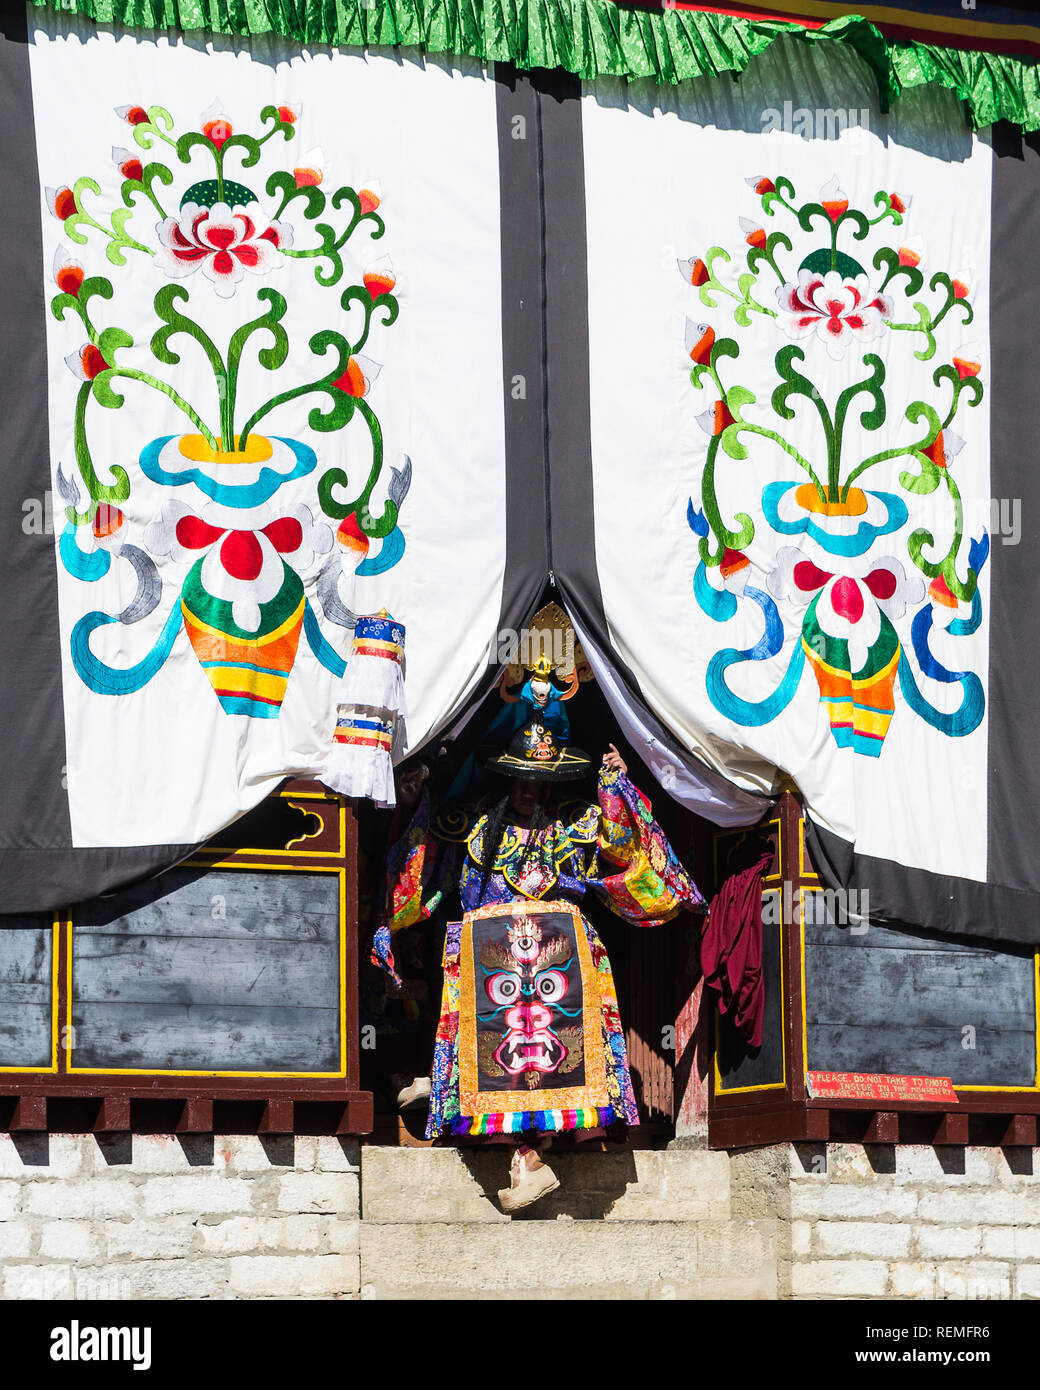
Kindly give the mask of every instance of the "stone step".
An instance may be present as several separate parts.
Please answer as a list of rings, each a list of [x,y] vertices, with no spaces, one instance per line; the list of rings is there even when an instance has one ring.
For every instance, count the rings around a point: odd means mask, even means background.
[[[608,1152],[547,1152],[543,1156],[561,1183],[559,1188],[512,1218],[501,1212],[495,1193],[509,1185],[510,1145],[496,1145],[478,1148],[439,1148],[427,1149],[362,1147],[362,1220],[375,1223],[416,1224],[459,1222],[495,1224],[553,1222],[560,1218],[582,1221],[629,1222],[681,1222],[724,1221],[732,1217],[729,1156],[702,1150],[670,1151],[632,1150]]]
[[[562,1220],[515,1220],[509,1223],[361,1224],[362,1299],[722,1299],[776,1299],[778,1287],[777,1266],[778,1222],[771,1219],[732,1221],[606,1221]]]

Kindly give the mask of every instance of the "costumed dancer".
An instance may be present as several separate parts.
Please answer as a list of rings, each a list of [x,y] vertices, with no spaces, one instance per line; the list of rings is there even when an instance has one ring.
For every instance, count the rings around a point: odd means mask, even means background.
[[[706,904],[652,816],[650,804],[628,779],[625,764],[612,744],[599,769],[598,802],[561,817],[550,797],[557,786],[583,776],[592,766],[586,753],[559,745],[547,726],[531,722],[515,734],[506,751],[489,761],[488,768],[511,779],[505,796],[478,818],[461,844],[459,891],[464,918],[447,926],[443,958],[443,998],[435,1045],[427,1138],[449,1135],[516,1136],[509,1187],[498,1192],[503,1211],[516,1211],[558,1187],[558,1180],[529,1141],[559,1130],[600,1130],[618,1121],[635,1127],[639,1122],[609,959],[597,933],[577,906],[590,890],[617,915],[641,926],[657,926],[683,910],[703,911]],[[423,790],[408,829],[389,854],[388,910],[374,940],[373,959],[395,977],[391,933],[431,915],[452,857],[443,853],[430,831],[429,799]]]

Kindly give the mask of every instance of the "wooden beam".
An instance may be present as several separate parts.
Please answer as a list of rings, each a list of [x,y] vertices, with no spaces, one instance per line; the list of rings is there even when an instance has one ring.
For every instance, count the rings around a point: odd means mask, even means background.
[[[265,1105],[258,1127],[258,1132],[264,1134],[292,1134],[294,1130],[294,1103],[290,1100],[269,1100]]]
[[[807,1109],[805,1117],[805,1140],[820,1142],[829,1140],[830,1134],[830,1112],[825,1109]]]
[[[374,1108],[371,1093],[362,1092],[358,1097],[344,1105],[341,1117],[336,1129],[337,1135],[357,1135],[371,1133],[374,1126]]]
[[[127,1132],[131,1131],[130,1101],[128,1097],[107,1096],[101,1099],[93,1128],[95,1132],[102,1133]]]
[[[969,1140],[969,1115],[964,1112],[948,1112],[941,1117],[932,1142],[936,1145],[953,1145],[960,1146],[967,1145]]]
[[[898,1142],[899,1133],[898,1128],[898,1114],[894,1112],[885,1112],[879,1111],[873,1113],[863,1137],[863,1143],[872,1143],[893,1144]]]
[[[196,1099],[185,1099],[180,1117],[177,1123],[176,1132],[190,1132],[211,1133],[213,1129],[213,1101],[209,1099]]]
[[[45,1131],[47,1127],[47,1098],[40,1096],[20,1096],[16,1099],[9,1126],[11,1132],[22,1131]]]
[[[712,1060],[711,1014],[714,995],[704,989],[703,979],[699,978],[699,924],[689,925],[691,919],[683,919],[685,930],[676,932],[676,971],[677,987],[675,1039],[675,1066],[673,1078],[675,1101],[675,1132],[677,1137],[696,1138],[706,1145],[708,1133],[709,1084]]]
[[[1009,1118],[1000,1143],[1002,1147],[1034,1147],[1037,1142],[1037,1117],[1033,1114],[1015,1114]]]
[[[398,1147],[417,1147],[421,1148],[430,1147],[434,1144],[436,1140],[423,1138],[424,1121],[419,1122],[413,1121],[414,1130],[409,1128],[409,1114],[400,1114],[396,1115],[397,1135],[396,1140]]]

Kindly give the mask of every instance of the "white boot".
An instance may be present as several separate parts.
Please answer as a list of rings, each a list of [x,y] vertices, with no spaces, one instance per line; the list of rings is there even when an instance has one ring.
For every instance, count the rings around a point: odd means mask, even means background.
[[[396,1102],[398,1110],[415,1109],[428,1104],[431,1096],[431,1079],[427,1077],[417,1077],[408,1085],[403,1086],[397,1091]]]
[[[518,1149],[513,1156],[510,1167],[510,1188],[497,1191],[502,1211],[511,1213],[531,1204],[559,1187],[559,1181],[548,1166],[538,1161],[536,1154],[522,1155]]]

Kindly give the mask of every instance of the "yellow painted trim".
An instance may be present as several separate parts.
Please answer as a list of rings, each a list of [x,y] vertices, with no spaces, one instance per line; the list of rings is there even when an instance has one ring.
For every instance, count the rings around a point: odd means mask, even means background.
[[[780,937],[779,959],[780,963],[780,1001],[782,1064],[782,1080],[777,1083],[764,1083],[748,1086],[727,1088],[723,1086],[718,1064],[718,1035],[716,1029],[713,1053],[713,1061],[715,1084],[715,1094],[728,1096],[762,1091],[785,1090],[787,1082],[786,1031],[784,1013],[784,986],[783,913],[783,893],[781,888],[763,889],[763,898],[767,894],[776,894],[780,908],[780,919],[778,926]]]
[[[331,866],[322,865],[246,860],[235,858],[215,860],[202,857],[196,857],[183,861],[179,867],[260,869],[276,870],[280,872],[339,872]],[[265,851],[263,853],[270,856],[291,854],[294,859],[303,857],[304,851]],[[215,849],[214,853],[239,855],[254,852],[247,849],[232,850]]]
[[[783,880],[783,849],[782,818],[778,816],[769,820],[768,825],[776,827],[777,860],[777,872],[763,875],[763,885]]]
[[[785,1089],[786,1083],[769,1083],[753,1086],[729,1088],[721,1088],[717,1083],[716,1088],[716,1095],[724,1095],[728,1096],[740,1094],[748,1094],[756,1092]]]
[[[292,849],[255,851],[245,847],[214,846],[208,853],[232,856],[261,852],[275,859],[295,860],[305,856],[316,857],[320,855],[334,857],[338,853],[342,853],[342,840],[338,851],[330,850],[325,851],[301,849]],[[200,858],[185,862],[188,866],[219,867],[223,865],[231,867],[242,861],[233,859],[221,860],[219,864],[208,858]],[[278,862],[267,866],[280,870],[290,870],[293,866],[289,863]],[[252,861],[248,861],[245,867],[259,867]],[[305,871],[312,866],[304,865],[298,867]],[[200,850],[195,853],[201,856],[206,851]]]
[[[0,1074],[28,1074],[37,1075],[58,1073],[59,1038],[58,980],[59,976],[59,937],[61,920],[55,916],[50,926],[52,959],[51,968],[51,1057],[50,1064],[45,1066],[7,1065],[0,1065]]]
[[[69,1067],[68,1075],[105,1076],[109,1075],[183,1077],[255,1079],[261,1081],[272,1079],[324,1079],[335,1080],[344,1078],[345,1073],[341,1071],[332,1072],[240,1071],[209,1071],[195,1070],[173,1071],[155,1068],[135,1069],[95,1068],[91,1067],[77,1068]],[[164,1092],[156,1091],[154,1099],[164,1099]]]
[[[313,839],[322,834],[327,824],[326,820],[319,816],[319,827],[315,832],[304,833],[288,842],[282,851],[274,852],[281,854],[291,852],[294,846],[305,844],[308,840]],[[294,805],[292,798],[285,798],[292,809],[296,810],[305,815],[318,815],[316,811],[306,810],[302,807]],[[342,836],[339,845],[339,854],[343,851]]]
[[[777,861],[778,867],[775,873],[763,876],[763,885],[781,880],[783,876],[783,851],[782,818],[778,816],[771,819],[767,824],[777,827]],[[717,883],[718,877],[718,845],[722,838],[735,835],[746,836],[753,827],[744,827],[736,829],[718,832],[712,836],[713,872],[713,878]]]
[[[816,883],[820,883],[819,875],[814,871],[807,874],[805,870],[805,821],[803,815],[799,819],[799,879],[808,879]]]
[[[1002,1092],[1030,1094],[1035,1093],[1039,1088],[1035,1086],[1014,1086],[967,1084],[954,1084],[954,1090],[958,1092],[967,1091]]]
[[[801,986],[800,990],[801,1010],[802,1042],[802,1062],[803,1070],[806,1074],[811,1070],[808,1057],[807,1038],[806,979],[805,954],[804,910],[801,896],[799,896],[799,921]],[[799,888],[800,895],[806,890]]]
[[[779,891],[780,902],[779,943],[780,977],[780,1010],[782,1061],[782,1073],[784,1086],[788,1086],[788,1060],[786,1050],[786,1037],[785,942],[785,928],[790,924],[785,924],[784,917],[783,890]]]
[[[117,1068],[75,1067],[69,1064],[67,1071],[70,1075],[102,1075],[242,1078],[259,1080],[274,1079],[343,1079],[346,1075],[346,920],[345,907],[347,867],[265,864],[261,862],[242,863],[227,865],[187,859],[185,867],[234,867],[242,871],[267,868],[273,870],[333,874],[338,875],[340,912],[339,931],[339,1002],[340,1068],[335,1071],[271,1071],[177,1070],[157,1068]],[[67,1022],[72,1027],[72,923],[70,919],[68,926],[68,943]]]
[[[52,1066],[54,1073],[59,1072],[60,1047],[60,1035],[59,984],[60,977],[59,956],[60,938],[62,921],[66,920],[71,921],[71,917],[59,920],[56,916],[52,924]]]
[[[278,797],[305,814],[316,814],[316,812],[304,811],[302,807],[295,807],[293,803],[300,800],[313,800],[335,808],[338,801],[339,817],[339,838],[336,850],[294,849],[289,847],[279,850],[250,850],[248,846],[233,847],[214,845],[208,848],[202,847],[196,854],[211,854],[234,855],[260,853],[276,858],[296,859],[303,855],[319,855],[328,856],[341,855],[345,852],[346,838],[346,827],[345,804],[336,797],[313,793],[292,794],[283,792]],[[289,846],[303,843],[314,836],[303,836],[289,842]],[[219,867],[206,859],[206,867]],[[278,868],[288,868],[289,865],[278,864]],[[196,861],[188,861],[190,866]],[[221,861],[229,863],[234,861]]]
[[[97,1076],[110,1075],[227,1078],[255,1079],[261,1081],[272,1079],[343,1079],[345,1072],[234,1071],[216,1071],[190,1070],[176,1071],[154,1068],[123,1069],[92,1067],[77,1068],[69,1067],[68,1075],[86,1075]],[[154,1098],[164,1099],[164,1092],[157,1091]]]
[[[346,944],[347,915],[346,908],[346,869],[338,870],[339,882],[340,927],[339,932],[339,1006],[340,1058],[339,1075],[345,1077],[347,1072],[347,967]]]
[[[73,982],[72,961],[73,921],[71,912],[65,923],[66,931],[66,1018],[65,1025],[68,1030],[66,1036],[70,1042],[75,1040],[75,1034],[72,1023],[72,990]],[[66,1051],[66,1072],[71,1071],[71,1060],[74,1049],[70,1047]]]

